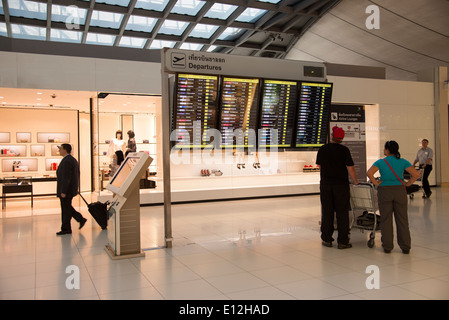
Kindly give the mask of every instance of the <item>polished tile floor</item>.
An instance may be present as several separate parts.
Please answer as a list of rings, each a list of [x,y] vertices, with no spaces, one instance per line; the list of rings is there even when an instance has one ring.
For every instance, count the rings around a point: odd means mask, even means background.
[[[266,299],[270,300],[321,299],[389,300],[394,299],[449,299],[449,188],[434,188],[432,199],[421,199],[419,195],[409,201],[410,226],[412,237],[412,251],[406,256],[396,247],[391,254],[385,254],[380,245],[380,234],[376,232],[375,247],[370,249],[366,244],[369,232],[353,229],[351,233],[352,249],[341,250],[322,246],[319,235],[320,202],[319,195],[173,205],[172,210],[174,243],[171,249],[163,248],[163,206],[143,207],[141,211],[142,246],[146,257],[112,260],[103,249],[107,241],[107,231],[102,231],[89,215],[86,206],[78,198],[73,202],[89,220],[81,231],[73,221],[73,234],[56,237],[60,222],[58,201],[54,198],[36,199],[34,209],[30,208],[29,200],[10,200],[0,217],[0,299],[152,299],[227,300]],[[73,265],[79,272],[79,281],[74,280]],[[378,269],[373,273],[366,269],[370,266]],[[380,288],[371,288],[376,282]]]

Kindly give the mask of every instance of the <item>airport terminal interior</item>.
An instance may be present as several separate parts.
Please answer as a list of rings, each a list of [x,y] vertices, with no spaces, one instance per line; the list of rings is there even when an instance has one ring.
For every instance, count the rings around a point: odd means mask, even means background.
[[[449,63],[449,1],[389,0],[261,0],[241,2],[225,0],[1,0],[0,7],[0,179],[2,207],[0,213],[0,300],[449,300]],[[366,172],[375,161],[384,157],[384,142],[397,140],[402,157],[413,163],[424,138],[435,153],[429,178],[432,194],[423,195],[422,175],[416,182],[418,190],[406,195],[412,246],[408,254],[400,249],[394,229],[394,248],[389,254],[383,251],[380,230],[362,226],[358,219],[365,211],[378,214],[377,191],[368,182],[361,187],[369,191],[357,206],[351,192],[350,229],[351,248],[338,248],[336,229],[331,247],[321,241],[320,167],[315,163],[319,148],[329,142],[333,126],[345,129],[343,143],[351,152],[359,182],[367,181]],[[73,207],[88,220],[82,227],[72,218],[72,234],[56,235],[61,229],[61,205],[56,192],[61,143],[69,144],[80,167],[79,193],[72,200]],[[103,217],[107,227],[92,216],[88,203],[107,203]]]

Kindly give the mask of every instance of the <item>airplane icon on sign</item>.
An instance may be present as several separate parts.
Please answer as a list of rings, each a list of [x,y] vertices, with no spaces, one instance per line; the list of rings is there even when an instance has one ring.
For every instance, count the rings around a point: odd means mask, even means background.
[[[172,66],[174,67],[181,68],[185,68],[185,54],[181,53],[173,53],[172,56]]]

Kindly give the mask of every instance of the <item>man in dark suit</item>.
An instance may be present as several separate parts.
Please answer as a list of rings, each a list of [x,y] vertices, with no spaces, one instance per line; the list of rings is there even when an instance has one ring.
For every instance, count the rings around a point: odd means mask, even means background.
[[[79,166],[77,160],[70,154],[72,149],[71,144],[62,144],[58,147],[60,151],[60,154],[63,158],[60,163],[56,172],[57,176],[57,195],[60,199],[61,209],[61,217],[62,221],[61,230],[55,234],[59,235],[70,234],[72,233],[71,226],[71,218],[73,217],[76,221],[80,223],[79,229],[82,228],[87,220],[77,211],[72,207],[72,200],[78,193],[80,170],[79,172]]]

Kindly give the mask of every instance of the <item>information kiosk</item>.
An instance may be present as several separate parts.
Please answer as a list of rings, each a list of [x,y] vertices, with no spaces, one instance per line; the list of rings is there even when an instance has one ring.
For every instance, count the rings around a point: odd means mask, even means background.
[[[114,259],[144,256],[140,244],[140,180],[151,163],[153,159],[145,152],[138,152],[134,153],[129,153],[109,183],[106,188],[114,193],[114,199],[110,205],[108,212],[108,244],[105,249],[113,260]]]

